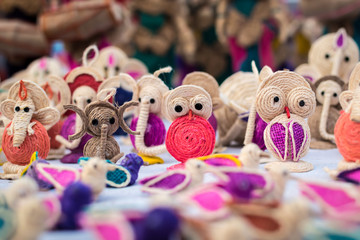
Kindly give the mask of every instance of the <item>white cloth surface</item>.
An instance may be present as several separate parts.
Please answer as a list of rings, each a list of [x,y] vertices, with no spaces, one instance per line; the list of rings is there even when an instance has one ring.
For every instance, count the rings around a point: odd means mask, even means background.
[[[143,209],[148,207],[147,200],[148,199],[147,194],[141,192],[140,186],[137,182],[135,185],[128,187],[119,189],[115,188],[106,188],[101,194],[94,204],[93,208],[106,209]],[[324,167],[335,169],[339,161],[343,159],[337,149],[327,150],[312,150],[312,148],[302,160],[310,162],[314,165],[314,170],[306,173],[297,173],[293,175],[305,179],[331,180],[327,173],[324,171]],[[40,240],[68,240],[85,239],[90,240],[95,239],[90,232],[84,231],[53,231],[49,232],[46,232],[40,236]],[[166,168],[170,166],[179,163],[168,153],[160,155],[166,163],[141,167],[138,180],[140,179],[166,171]],[[296,199],[299,195],[297,184],[295,181],[291,180],[287,183],[285,194],[285,200]],[[121,151],[126,154],[131,152],[132,146],[122,144],[120,139],[117,138],[120,144]],[[5,180],[0,180],[0,189],[4,189],[7,188],[11,181]],[[227,148],[226,153],[232,153],[238,155],[240,152],[240,148]],[[50,161],[51,164],[63,164],[58,160]],[[68,166],[79,167],[75,163]],[[205,180],[210,177],[211,176],[206,176]]]

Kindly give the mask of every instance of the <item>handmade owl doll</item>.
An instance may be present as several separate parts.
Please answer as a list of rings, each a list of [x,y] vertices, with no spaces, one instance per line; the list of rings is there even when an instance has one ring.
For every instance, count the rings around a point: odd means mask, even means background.
[[[330,33],[321,37],[313,43],[310,49],[308,57],[308,64],[302,64],[295,69],[295,71],[312,82],[324,76],[333,75],[340,77],[346,84],[348,82],[350,74],[355,65],[359,60],[359,50],[354,40],[348,35],[344,29],[340,29],[335,33]]]
[[[184,85],[178,87],[173,90],[167,92],[164,97],[162,110],[165,117],[172,122],[167,132],[165,142],[167,151],[177,160],[184,163],[189,159],[208,155],[212,153],[215,145],[215,131],[207,120],[211,116],[212,110],[212,105],[211,96],[202,88],[198,86],[188,85]],[[181,163],[179,167],[184,166]]]
[[[282,165],[292,172],[303,172],[312,170],[313,166],[309,163],[302,161],[298,161],[305,155],[309,149],[310,141],[310,130],[308,124],[305,119],[312,115],[315,109],[316,103],[315,95],[311,88],[309,83],[299,74],[289,71],[278,71],[273,73],[269,67],[264,67],[260,73],[260,85],[257,91],[256,100],[252,107],[249,118],[245,142],[252,138],[253,136],[255,114],[258,113],[261,118],[268,124],[264,132],[264,139],[266,147],[273,156],[282,162],[267,163],[266,168],[270,168]]]

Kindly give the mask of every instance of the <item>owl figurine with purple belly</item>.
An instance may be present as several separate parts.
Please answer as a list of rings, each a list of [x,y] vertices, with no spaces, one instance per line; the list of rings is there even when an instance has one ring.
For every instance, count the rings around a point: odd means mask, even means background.
[[[264,168],[284,167],[291,172],[305,172],[313,169],[312,164],[299,160],[304,157],[309,149],[311,139],[309,126],[305,119],[313,114],[316,106],[316,101],[315,94],[312,90],[308,82],[299,74],[289,71],[278,71],[274,73],[269,67],[264,67],[260,73],[260,84],[257,92],[256,99],[249,118],[253,118],[256,113],[268,124],[264,132],[264,139],[266,147],[273,156],[280,161],[267,164]],[[249,120],[247,131],[247,137],[252,137],[254,129]]]

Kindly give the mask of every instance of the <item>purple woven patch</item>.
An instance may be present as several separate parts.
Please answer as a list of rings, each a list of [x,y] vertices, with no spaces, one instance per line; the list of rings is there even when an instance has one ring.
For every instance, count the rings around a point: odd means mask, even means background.
[[[213,128],[215,133],[217,130],[217,120],[214,115],[213,113],[212,113],[208,120],[208,121]]]
[[[272,140],[276,148],[279,152],[283,160],[287,160],[285,158],[285,150],[286,146],[285,145],[286,130],[284,126],[283,125],[279,123],[276,123],[271,126],[270,133],[271,140]]]
[[[293,132],[294,136],[295,146],[296,152],[294,157],[294,153],[292,152],[292,160],[296,161],[298,160],[297,157],[299,152],[300,152],[302,144],[304,140],[304,132],[303,128],[300,124],[296,123],[294,123],[292,127],[293,127]],[[289,138],[289,146],[291,150],[293,149],[292,141],[293,140]]]
[[[163,144],[165,140],[166,132],[165,126],[162,120],[156,115],[152,113],[149,114],[147,129],[146,127],[146,129],[144,138],[145,145],[148,147],[153,146],[157,146]],[[134,118],[131,123],[130,129],[135,130],[136,130],[137,120],[138,122],[138,117]],[[135,143],[135,136],[130,134],[130,138],[133,145],[136,150]]]
[[[149,186],[150,187],[152,187],[164,189],[173,189],[184,181],[186,177],[184,174],[176,173],[171,175],[170,175],[159,181]]]
[[[264,140],[264,131],[267,126],[267,123],[261,119],[261,118],[256,112],[255,127],[254,133],[253,137],[252,142],[258,145],[261,150],[265,150],[266,148]]]

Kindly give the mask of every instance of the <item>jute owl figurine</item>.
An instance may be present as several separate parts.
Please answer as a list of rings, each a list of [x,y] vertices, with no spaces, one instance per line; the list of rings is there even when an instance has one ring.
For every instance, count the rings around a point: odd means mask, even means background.
[[[273,156],[282,162],[267,163],[266,168],[278,167],[278,165],[282,165],[292,172],[303,172],[313,170],[312,164],[299,160],[308,152],[310,144],[310,130],[308,124],[305,119],[312,115],[315,109],[316,103],[315,95],[311,88],[309,83],[299,74],[289,71],[278,71],[274,73],[269,67],[264,67],[260,73],[260,85],[258,89],[255,101],[250,112],[246,136],[245,143],[250,142],[253,136],[254,124],[256,112],[268,124],[264,132],[264,139],[266,147]]]
[[[307,64],[302,64],[296,68],[295,72],[299,73],[310,81],[314,82],[321,77],[331,75],[335,75],[341,78],[346,83],[348,82],[351,71],[359,60],[359,50],[354,40],[349,36],[347,34],[345,30],[341,28],[335,33],[330,33],[323,36],[316,40],[312,45],[309,52]]]

